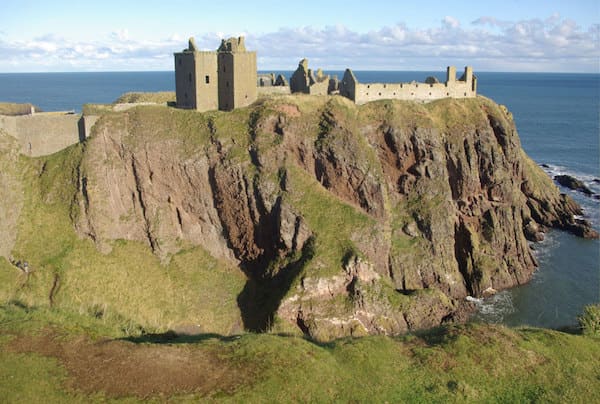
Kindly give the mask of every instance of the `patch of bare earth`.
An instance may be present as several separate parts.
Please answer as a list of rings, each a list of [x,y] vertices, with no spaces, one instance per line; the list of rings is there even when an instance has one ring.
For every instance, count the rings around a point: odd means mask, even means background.
[[[296,118],[297,117],[301,116],[299,109],[296,105],[286,104],[281,104],[276,107],[276,110],[285,114],[290,117]]]
[[[8,347],[10,351],[21,353],[34,353],[56,358],[66,367],[69,377],[64,387],[88,393],[103,392],[110,397],[119,397],[134,396],[141,398],[167,395],[195,393],[203,396],[219,392],[230,393],[250,379],[250,374],[241,367],[233,366],[218,356],[214,348],[200,344],[137,344],[132,342],[117,340],[105,340],[93,341],[86,337],[62,337],[51,331],[41,335],[31,336],[22,334],[10,342]]]

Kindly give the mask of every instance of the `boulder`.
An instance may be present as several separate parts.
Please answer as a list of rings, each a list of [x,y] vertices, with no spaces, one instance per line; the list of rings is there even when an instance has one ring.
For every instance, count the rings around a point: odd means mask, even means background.
[[[554,180],[559,184],[570,189],[578,191],[590,196],[595,195],[583,182],[572,176],[568,175],[558,175],[554,176]]]

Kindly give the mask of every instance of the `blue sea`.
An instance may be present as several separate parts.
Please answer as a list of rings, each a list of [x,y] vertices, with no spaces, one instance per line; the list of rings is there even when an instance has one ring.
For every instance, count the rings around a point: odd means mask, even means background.
[[[600,194],[600,185],[593,180],[600,178],[599,112],[600,108],[600,74],[504,73],[476,72],[478,79],[478,92],[508,107],[513,114],[524,150],[539,164],[545,164],[547,173],[552,176],[561,173],[571,174],[585,182],[594,191]],[[596,240],[583,240],[561,231],[551,231],[543,242],[533,245],[540,266],[530,283],[499,293],[491,298],[478,302],[479,312],[475,318],[483,321],[513,325],[529,325],[555,328],[574,324],[584,305],[600,302],[600,242]],[[0,101],[31,103],[46,111],[65,110],[80,111],[84,103],[110,103],[127,91],[174,91],[174,72],[106,72],[101,73],[56,73],[0,74]],[[441,81],[445,80],[445,72],[397,72],[355,71],[357,79],[362,82],[398,82],[423,81],[427,76],[434,75]],[[572,191],[564,189],[584,208],[586,218],[591,221],[596,230],[600,230],[600,202]],[[344,72],[326,72],[341,77]],[[291,72],[281,72],[289,76]]]

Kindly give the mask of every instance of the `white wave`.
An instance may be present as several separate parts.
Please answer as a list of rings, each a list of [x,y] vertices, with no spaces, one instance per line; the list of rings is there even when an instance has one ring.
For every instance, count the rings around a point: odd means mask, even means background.
[[[515,312],[515,309],[510,291],[502,291],[488,298],[482,299],[473,299],[476,305],[478,312],[476,318],[485,322],[492,323],[501,323],[504,321],[505,317]]]
[[[550,231],[545,234],[544,240],[534,243],[530,244],[534,256],[538,261],[559,245],[559,240],[556,232]]]

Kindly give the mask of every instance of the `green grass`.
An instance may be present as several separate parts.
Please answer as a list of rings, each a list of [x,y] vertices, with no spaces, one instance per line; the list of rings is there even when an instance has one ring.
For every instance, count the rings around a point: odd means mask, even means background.
[[[600,304],[593,305],[585,306],[583,313],[578,317],[579,324],[583,334],[592,337],[600,338]]]
[[[113,112],[113,106],[108,104],[91,104],[87,103],[89,104],[84,104],[82,107],[82,114],[85,115],[101,115],[108,114]]]
[[[0,304],[14,301],[29,307],[53,307],[69,312],[100,318],[105,324],[137,333],[142,329],[150,331],[164,331],[177,325],[193,325],[206,332],[232,333],[242,329],[236,298],[247,280],[240,270],[214,258],[200,246],[181,251],[173,257],[168,265],[164,265],[145,245],[132,241],[116,240],[111,242],[111,253],[101,254],[91,240],[78,237],[72,224],[79,213],[75,197],[77,190],[77,173],[83,150],[80,144],[48,157],[37,159],[22,158],[20,163],[25,180],[25,202],[19,222],[17,240],[12,254],[16,260],[28,261],[33,272],[27,276],[0,258]]]
[[[0,115],[16,116],[23,115],[27,115],[31,113],[31,107],[34,105],[27,103],[23,104],[13,103],[0,102]],[[41,112],[41,110],[34,106],[36,112]]]
[[[355,207],[341,200],[329,192],[313,178],[296,166],[290,165],[287,170],[290,191],[287,196],[292,204],[299,210],[315,234],[315,260],[308,266],[314,275],[334,275],[340,273],[344,258],[352,254],[361,256],[353,240],[356,234],[368,235],[375,230],[375,220]]]
[[[184,351],[209,350],[218,354],[220,364],[231,371],[222,377],[238,379],[238,386],[233,393],[215,392],[211,399],[221,402],[333,402],[499,402],[597,402],[600,398],[600,346],[594,338],[548,330],[529,328],[510,329],[500,326],[470,324],[462,326],[441,327],[427,332],[395,338],[383,337],[348,338],[318,345],[303,338],[260,334],[244,334],[237,338],[221,340],[210,337],[173,339],[165,348],[174,346]],[[58,360],[33,353],[17,353],[4,349],[13,338],[21,338],[49,326],[40,319],[46,314],[2,307],[0,314],[0,392],[7,402],[21,402],[20,397],[36,401],[41,397],[50,402],[104,401],[108,398],[99,393],[88,396],[65,387],[73,376],[66,372]],[[5,333],[12,328],[6,318],[28,324],[17,336]],[[202,399],[191,391],[183,391],[171,399],[187,402]],[[61,333],[63,341],[76,341],[81,333],[80,329]],[[121,400],[137,402],[141,397],[121,397]],[[76,324],[78,316],[72,316],[69,321]],[[151,394],[145,398],[166,399]]]
[[[44,401],[48,403],[83,402],[83,400],[77,400],[64,391],[61,385],[67,377],[67,371],[61,367],[56,359],[44,357],[34,354],[20,354],[10,353],[0,350],[0,394],[4,403],[32,403]]]
[[[161,104],[171,102],[175,102],[176,96],[175,92],[168,92],[129,92],[122,95],[114,102],[115,104],[122,103],[138,103],[149,102]]]

